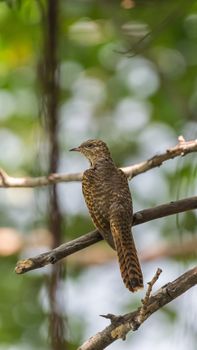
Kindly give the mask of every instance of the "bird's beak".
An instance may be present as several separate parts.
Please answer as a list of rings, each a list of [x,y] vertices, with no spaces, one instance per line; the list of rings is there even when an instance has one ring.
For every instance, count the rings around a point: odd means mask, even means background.
[[[68,151],[78,151],[79,152],[80,151],[80,147],[75,147],[77,148],[73,148]]]

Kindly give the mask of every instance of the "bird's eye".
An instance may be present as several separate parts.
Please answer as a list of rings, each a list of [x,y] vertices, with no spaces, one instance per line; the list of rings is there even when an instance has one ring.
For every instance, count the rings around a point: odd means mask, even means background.
[[[86,148],[92,148],[93,146],[93,144],[90,144],[86,145]]]

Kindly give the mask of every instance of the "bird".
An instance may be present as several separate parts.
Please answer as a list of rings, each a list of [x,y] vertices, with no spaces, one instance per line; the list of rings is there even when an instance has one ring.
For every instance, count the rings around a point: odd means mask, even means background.
[[[116,250],[122,279],[126,287],[132,292],[136,292],[143,287],[143,277],[134,241],[131,230],[133,217],[132,199],[126,175],[122,170],[116,167],[106,143],[101,140],[95,139],[84,141],[80,146],[69,150],[79,152],[87,158],[91,167],[84,171],[82,179],[82,192],[91,217],[94,224],[102,236],[112,248]]]

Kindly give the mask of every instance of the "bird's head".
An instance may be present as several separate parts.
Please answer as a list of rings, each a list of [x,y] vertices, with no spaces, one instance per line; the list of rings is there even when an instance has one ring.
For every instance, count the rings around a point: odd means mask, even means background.
[[[111,156],[109,150],[107,146],[104,142],[100,140],[95,139],[93,140],[89,140],[84,142],[79,146],[70,150],[71,151],[77,151],[83,154],[90,162],[91,166],[93,166],[99,161],[103,159],[111,159]]]

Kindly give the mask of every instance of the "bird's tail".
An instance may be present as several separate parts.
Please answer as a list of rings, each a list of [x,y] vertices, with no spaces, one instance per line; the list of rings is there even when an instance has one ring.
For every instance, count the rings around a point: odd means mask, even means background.
[[[135,292],[139,289],[143,288],[143,277],[135,245],[131,231],[123,220],[121,220],[121,224],[116,216],[116,220],[113,220],[110,222],[111,230],[113,237],[118,257],[121,275],[125,285],[131,292]]]

